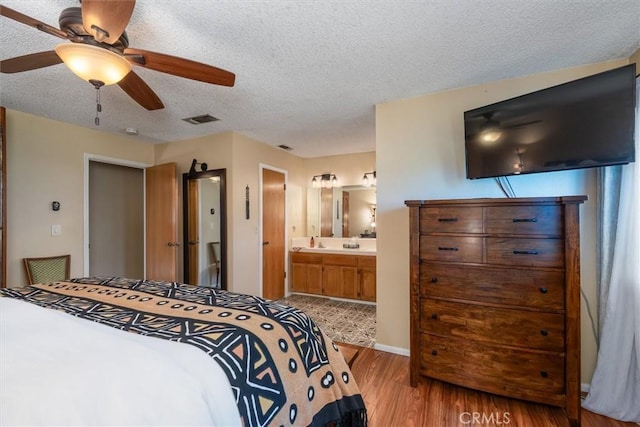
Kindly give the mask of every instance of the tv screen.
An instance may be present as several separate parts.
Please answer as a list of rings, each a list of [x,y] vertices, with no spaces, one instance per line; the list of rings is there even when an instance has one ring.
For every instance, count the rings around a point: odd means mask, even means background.
[[[635,127],[635,63],[605,72],[465,112],[464,116],[467,178],[472,179],[623,164],[635,161],[634,137]]]

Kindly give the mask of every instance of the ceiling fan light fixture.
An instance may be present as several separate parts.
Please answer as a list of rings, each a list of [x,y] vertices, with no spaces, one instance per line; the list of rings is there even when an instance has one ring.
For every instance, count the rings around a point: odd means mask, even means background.
[[[480,132],[480,140],[483,145],[492,145],[498,141],[502,135],[502,133],[499,129],[495,128],[488,128]]]
[[[90,45],[78,43],[64,43],[56,46],[55,50],[57,54],[71,71],[79,77],[87,81],[97,81],[101,82],[105,85],[109,85],[117,83],[123,79],[131,70],[131,64],[123,57],[112,51],[102,48]]]

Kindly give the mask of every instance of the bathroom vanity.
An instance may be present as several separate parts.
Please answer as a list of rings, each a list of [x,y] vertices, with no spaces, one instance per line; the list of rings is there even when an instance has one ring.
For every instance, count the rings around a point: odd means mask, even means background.
[[[356,249],[343,249],[334,242],[343,239],[333,239],[332,244],[327,244],[324,238],[315,244],[319,246],[314,248],[294,246],[301,249],[289,252],[290,270],[290,291],[311,294],[373,302],[376,302],[376,257],[375,246],[368,242],[367,246]]]

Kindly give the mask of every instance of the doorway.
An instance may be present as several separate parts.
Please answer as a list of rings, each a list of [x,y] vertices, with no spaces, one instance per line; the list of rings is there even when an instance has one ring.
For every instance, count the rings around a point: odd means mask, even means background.
[[[144,174],[143,169],[98,161],[90,160],[88,164],[88,270],[88,276],[113,276],[140,279],[144,278]]]
[[[286,172],[268,168],[262,167],[262,256],[262,297],[269,299],[276,300],[284,297],[285,293],[286,260],[286,215],[285,211],[286,205],[285,191],[286,187]]]

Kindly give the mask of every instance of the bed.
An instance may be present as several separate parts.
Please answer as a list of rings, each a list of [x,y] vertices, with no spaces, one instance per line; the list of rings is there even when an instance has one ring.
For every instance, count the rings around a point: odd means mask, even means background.
[[[366,409],[355,381],[339,349],[304,312],[257,297],[184,284],[114,278],[82,278],[73,280],[0,290],[0,425],[212,425],[225,426],[316,425],[354,426],[367,425]]]

